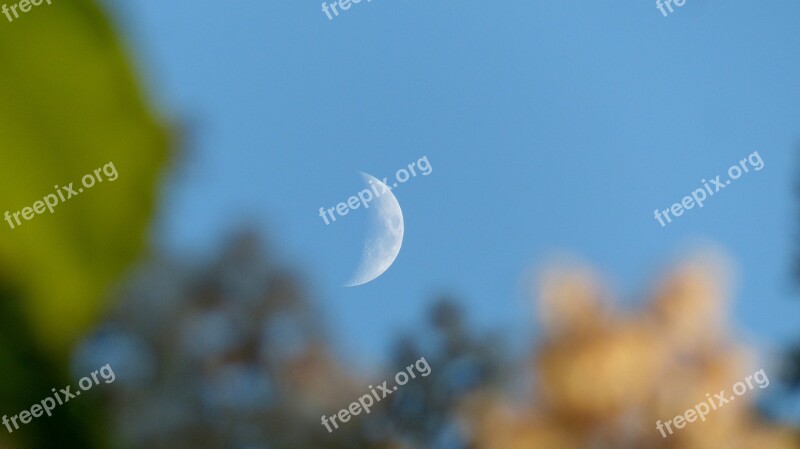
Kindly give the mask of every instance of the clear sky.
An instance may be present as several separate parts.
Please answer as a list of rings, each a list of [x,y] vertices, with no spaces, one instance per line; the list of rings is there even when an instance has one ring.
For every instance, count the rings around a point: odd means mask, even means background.
[[[170,117],[188,128],[187,149],[165,197],[155,239],[177,253],[209,252],[240,223],[257,222],[282,256],[304,273],[341,341],[355,355],[381,359],[389,337],[420,322],[433,294],[455,293],[481,328],[501,328],[518,342],[537,331],[520,281],[526,271],[565,250],[597,265],[627,298],[637,298],[657,273],[699,239],[724,246],[740,269],[733,307],[735,322],[760,344],[774,349],[797,335],[800,300],[790,281],[795,250],[800,134],[800,2],[785,0],[767,2],[690,0],[665,18],[651,1],[592,2],[375,0],[358,4],[330,22],[317,1],[115,0],[114,9],[152,94]],[[332,207],[364,187],[358,170],[382,178],[426,155],[434,170],[428,177],[417,176],[394,190],[405,216],[405,239],[399,258],[381,278],[358,288],[341,288],[354,269],[363,236],[361,209],[326,227],[318,214],[319,207]],[[763,157],[764,169],[746,175],[663,229],[653,217],[654,208],[665,209],[717,175],[756,150]]]

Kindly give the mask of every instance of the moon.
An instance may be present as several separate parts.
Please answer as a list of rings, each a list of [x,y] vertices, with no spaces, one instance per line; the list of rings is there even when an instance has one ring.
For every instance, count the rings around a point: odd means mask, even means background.
[[[376,178],[366,173],[361,172],[361,176],[370,186],[370,190],[373,194],[373,199],[365,205],[371,210],[368,228],[368,236],[365,243],[359,267],[345,286],[352,287],[364,284],[373,280],[381,275],[393,264],[401,249],[404,233],[404,223],[402,211],[399,203],[389,187]]]

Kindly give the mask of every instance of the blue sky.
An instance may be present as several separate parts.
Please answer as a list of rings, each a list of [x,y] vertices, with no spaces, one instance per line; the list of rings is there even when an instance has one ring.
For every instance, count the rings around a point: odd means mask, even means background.
[[[181,254],[207,253],[241,223],[257,223],[283,258],[309,276],[309,287],[350,355],[381,359],[390,337],[421,322],[433,294],[455,293],[480,328],[500,328],[518,342],[537,332],[530,302],[523,294],[522,274],[565,250],[598,266],[625,298],[637,298],[662,269],[698,241],[714,241],[732,255],[740,274],[733,304],[734,321],[759,344],[773,349],[795,337],[800,304],[790,278],[796,232],[796,196],[800,134],[800,36],[797,31],[800,3],[691,0],[664,18],[652,2],[435,2],[415,0],[374,0],[356,5],[331,22],[321,11],[319,1],[195,1],[116,0],[113,7],[152,95],[168,116],[189,126],[188,148],[165,196],[154,240]],[[425,155],[434,169],[394,190],[405,216],[405,243],[393,267],[370,285],[349,289],[341,287],[355,268],[363,233],[363,215],[354,213],[327,227],[317,214],[319,207],[330,207],[363,189],[358,170],[383,178]],[[663,229],[653,217],[654,208],[664,209],[756,150],[766,163]]]

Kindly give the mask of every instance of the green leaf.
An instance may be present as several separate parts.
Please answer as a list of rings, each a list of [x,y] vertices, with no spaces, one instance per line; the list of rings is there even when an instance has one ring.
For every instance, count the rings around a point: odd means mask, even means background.
[[[46,1],[11,22],[0,14],[0,214],[19,212],[56,191],[55,185],[81,187],[81,178],[111,161],[119,176],[113,182],[101,172],[103,180],[70,199],[64,190],[64,201],[27,221],[20,215],[21,224],[12,229],[7,221],[0,222],[0,278],[12,279],[24,299],[23,312],[40,344],[61,355],[97,317],[110,288],[143,248],[148,224],[153,213],[158,177],[167,159],[168,135],[144,100],[123,50],[108,21],[92,0],[54,1],[49,6]]]

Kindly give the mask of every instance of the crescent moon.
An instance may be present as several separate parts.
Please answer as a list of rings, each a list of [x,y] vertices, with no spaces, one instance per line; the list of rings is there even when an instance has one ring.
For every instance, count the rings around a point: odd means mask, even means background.
[[[369,232],[362,255],[360,265],[345,287],[352,287],[364,284],[373,280],[381,275],[393,264],[401,249],[404,233],[404,223],[402,211],[399,203],[389,187],[376,178],[368,174],[361,172],[362,177],[371,187],[374,197],[370,204],[372,212],[370,219]]]

